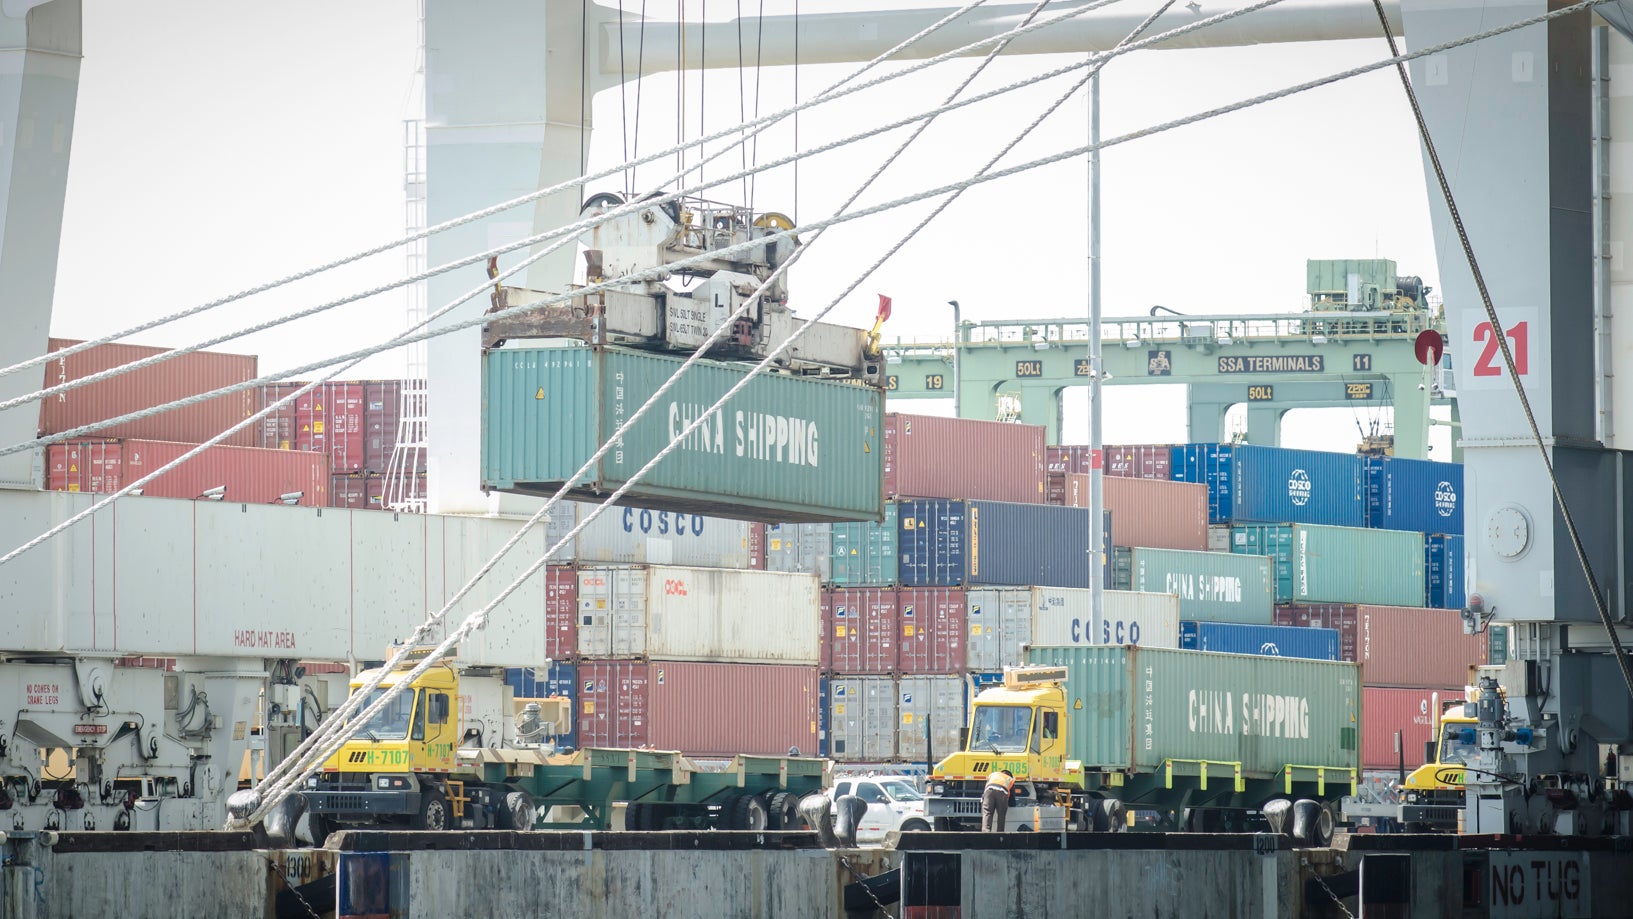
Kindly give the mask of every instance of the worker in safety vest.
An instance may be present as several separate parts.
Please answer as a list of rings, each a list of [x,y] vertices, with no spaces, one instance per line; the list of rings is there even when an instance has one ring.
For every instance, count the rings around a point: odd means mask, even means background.
[[[1006,818],[1015,779],[1009,771],[1000,769],[991,774],[983,791],[981,807],[983,832],[1004,832]]]

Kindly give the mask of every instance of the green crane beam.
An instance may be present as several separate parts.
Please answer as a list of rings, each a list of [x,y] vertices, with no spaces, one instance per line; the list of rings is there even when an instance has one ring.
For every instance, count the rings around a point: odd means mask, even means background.
[[[1108,385],[1155,383],[1189,385],[1188,436],[1192,441],[1221,439],[1225,412],[1236,403],[1248,405],[1248,442],[1277,444],[1281,416],[1294,407],[1393,406],[1396,456],[1426,457],[1430,405],[1450,403],[1442,388],[1439,370],[1419,365],[1414,353],[1415,338],[1426,329],[1444,330],[1426,311],[1379,311],[1221,316],[1157,315],[1103,320],[1103,361]],[[1077,318],[963,324],[957,346],[965,417],[999,418],[1005,396],[1018,397],[1020,421],[1048,426],[1050,442],[1060,442],[1060,395],[1067,387],[1088,385],[1087,323]],[[954,344],[950,343],[899,343],[885,348],[890,392],[899,398],[952,398]]]

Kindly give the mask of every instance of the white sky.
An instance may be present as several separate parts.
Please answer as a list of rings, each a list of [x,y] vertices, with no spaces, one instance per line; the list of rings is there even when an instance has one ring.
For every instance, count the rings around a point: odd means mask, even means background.
[[[83,59],[52,334],[84,338],[258,284],[402,234],[403,118],[414,117],[415,0],[242,2],[86,0]],[[1305,258],[1394,258],[1402,271],[1437,285],[1423,174],[1411,117],[1392,69],[1107,151],[1103,156],[1103,279],[1106,316],[1142,315],[1156,303],[1193,313],[1291,312],[1302,308]],[[949,324],[948,299],[960,300],[966,319],[1043,318],[1086,313],[1086,168],[1080,159],[970,191],[832,314],[835,320],[866,326],[880,291],[896,302],[886,339],[937,338]],[[1102,134],[1114,135],[1386,56],[1378,41],[1138,53],[1111,62],[1102,80]],[[941,119],[863,200],[878,201],[970,173],[1063,90],[1065,83],[1030,89]],[[261,355],[263,370],[283,368],[385,337],[403,325],[404,296],[398,291],[219,348]],[[137,338],[163,346],[190,342],[402,276],[404,256],[393,253]],[[844,226],[828,234],[790,273],[795,309],[821,307],[926,211],[923,205]],[[791,168],[759,179],[754,204],[809,220],[828,215],[897,142],[895,134],[816,158],[800,166],[797,193]],[[935,104],[975,64],[951,63],[800,117],[803,147]],[[675,142],[674,76],[649,77],[637,123],[632,84],[625,110],[615,89],[595,98],[591,167],[622,161],[626,119],[644,152]],[[1183,440],[1183,394],[1178,387],[1109,387],[1104,431],[1108,443]],[[791,103],[790,69],[751,69],[688,78],[690,129],[700,108],[711,131],[738,121],[738,85],[760,83],[765,112]],[[1288,445],[1350,450],[1371,413],[1334,410],[1292,412],[1283,431]],[[1086,143],[1086,105],[1081,94],[1035,132],[1007,163]],[[974,89],[1007,83],[1063,62],[1057,57],[997,60]],[[801,10],[944,6],[951,2],[805,0]],[[801,68],[800,89],[806,96],[852,69],[838,65]],[[792,127],[761,135],[759,157],[768,161],[792,149]],[[1068,398],[1067,441],[1086,440],[1086,398]],[[383,354],[352,376],[400,377],[402,356]],[[667,164],[647,167],[633,184],[656,183],[675,171]],[[650,16],[673,16],[675,0],[648,0]],[[738,3],[714,0],[709,19],[731,18]],[[766,0],[767,15],[792,11],[792,0]],[[899,407],[950,413],[950,400]],[[1446,457],[1447,434],[1436,428],[1434,457]],[[736,169],[735,151],[708,174]],[[687,0],[688,19],[701,15],[701,0]],[[740,200],[736,184],[712,196]]]

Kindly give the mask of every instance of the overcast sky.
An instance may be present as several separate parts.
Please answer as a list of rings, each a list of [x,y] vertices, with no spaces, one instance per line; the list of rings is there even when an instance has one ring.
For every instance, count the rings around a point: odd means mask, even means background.
[[[417,11],[415,0],[241,2],[85,0],[84,51],[52,331],[62,337],[88,337],[254,285],[402,234],[403,119],[418,115],[413,86]],[[1103,155],[1104,299],[1106,316],[1139,316],[1158,303],[1190,313],[1291,312],[1304,306],[1305,258],[1394,258],[1403,272],[1437,283],[1421,160],[1410,115],[1394,73],[1388,70],[1108,151]],[[836,320],[867,325],[878,290],[896,301],[886,338],[937,338],[950,322],[945,300],[958,299],[968,320],[1082,315],[1086,310],[1086,169],[1080,159],[970,191],[834,313]],[[1110,63],[1103,76],[1102,132],[1108,137],[1388,55],[1379,41],[1136,53]],[[881,200],[970,173],[1065,88],[1056,82],[943,118],[883,177],[868,200]],[[263,369],[282,368],[383,337],[403,326],[404,295],[395,292],[220,348],[261,355]],[[893,134],[809,161],[758,180],[753,203],[809,221],[828,215],[900,140]],[[401,276],[405,260],[396,252],[142,336],[139,341],[175,346]],[[926,211],[917,207],[835,229],[790,274],[795,308],[820,308]],[[801,116],[798,140],[806,147],[938,102],[974,61],[951,63]],[[591,167],[621,162],[628,126],[643,153],[676,140],[674,77],[650,76],[637,114],[632,93],[603,92],[595,99]],[[700,111],[710,131],[737,123],[740,83],[747,87],[742,107],[770,111],[793,101],[792,68],[756,68],[689,78],[690,132]],[[1178,387],[1125,387],[1108,390],[1107,442],[1177,441],[1184,437],[1183,396]],[[1290,414],[1284,443],[1348,450],[1374,413],[1331,410]],[[1007,163],[1086,143],[1086,105],[1080,95],[1029,138]],[[996,61],[976,84],[976,92],[1064,63],[1060,57],[1018,58]],[[801,67],[799,91],[806,96],[852,69],[834,65]],[[880,3],[805,0],[801,10],[945,6],[910,0]],[[792,149],[792,126],[762,136],[758,157],[768,161]],[[1068,441],[1086,439],[1086,399],[1068,399]],[[354,377],[401,376],[400,354],[371,359]],[[644,169],[630,184],[642,189],[674,172],[671,164]],[[740,4],[714,0],[707,18],[731,18]],[[653,18],[674,16],[674,0],[648,0]],[[766,15],[791,12],[793,0],[766,0]],[[745,191],[735,184],[711,196],[740,201]],[[1447,434],[1437,429],[1435,456],[1446,456]],[[687,18],[701,16],[703,3],[690,0]]]

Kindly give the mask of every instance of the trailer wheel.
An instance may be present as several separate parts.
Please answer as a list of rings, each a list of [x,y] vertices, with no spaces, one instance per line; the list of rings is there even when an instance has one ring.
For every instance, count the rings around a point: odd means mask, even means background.
[[[1114,798],[1103,798],[1095,803],[1092,817],[1094,830],[1098,832],[1121,832],[1127,829],[1126,812],[1122,801]]]
[[[525,792],[511,790],[505,793],[496,815],[497,828],[513,830],[532,830],[537,820],[537,813],[532,797]]]
[[[739,809],[746,796],[733,794],[727,797],[721,803],[717,817],[717,828],[724,830],[738,830],[743,828],[740,822]]]
[[[449,805],[443,793],[434,787],[427,786],[422,789],[420,809],[413,819],[414,829],[437,831],[446,831],[450,826]]]
[[[755,796],[744,795],[736,801],[733,814],[733,829],[758,832],[767,831],[769,824],[769,812],[766,802],[762,796]]]
[[[799,796],[791,793],[779,792],[771,797],[769,802],[770,818],[770,829],[782,831],[797,831],[807,829],[799,811]]]

